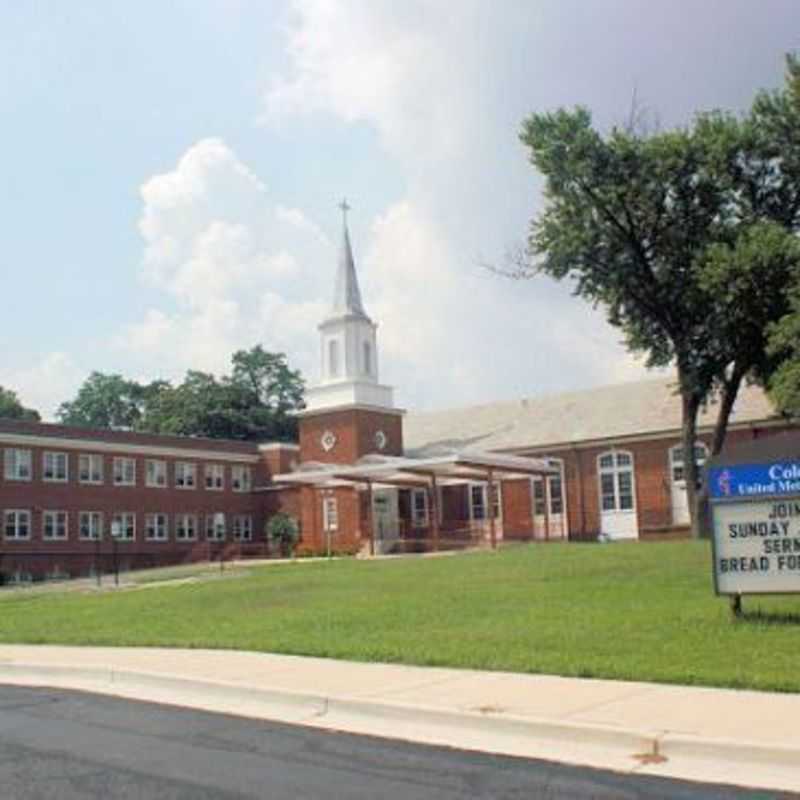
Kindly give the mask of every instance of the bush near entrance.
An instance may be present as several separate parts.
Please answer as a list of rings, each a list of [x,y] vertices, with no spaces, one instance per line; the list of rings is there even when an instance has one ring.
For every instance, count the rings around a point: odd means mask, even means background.
[[[289,556],[293,556],[300,533],[298,522],[291,516],[282,512],[274,515],[265,523],[265,533],[270,543],[277,546],[282,555]]]
[[[713,595],[710,548],[706,542],[643,543],[522,545],[504,550],[442,557],[298,562],[253,568],[245,576],[129,591],[114,591],[92,594],[64,590],[35,596],[28,590],[0,592],[0,641],[96,645],[230,648],[358,660],[790,691],[800,691],[800,597],[745,598],[745,618],[733,622],[727,599]]]

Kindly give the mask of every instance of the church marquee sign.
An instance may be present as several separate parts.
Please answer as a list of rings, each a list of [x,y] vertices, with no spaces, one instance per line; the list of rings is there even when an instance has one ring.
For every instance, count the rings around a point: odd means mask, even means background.
[[[786,458],[750,463],[728,463],[710,467],[707,474],[711,503],[714,581],[717,594],[738,597],[744,594],[800,593],[800,459]]]

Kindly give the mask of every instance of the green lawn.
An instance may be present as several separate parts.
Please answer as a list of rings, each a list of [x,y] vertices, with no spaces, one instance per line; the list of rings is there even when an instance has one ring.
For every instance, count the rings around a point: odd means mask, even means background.
[[[800,598],[745,598],[746,619],[732,622],[727,601],[712,594],[709,545],[693,541],[657,544],[537,545],[443,558],[301,563],[256,568],[240,578],[94,594],[70,592],[8,596],[0,605],[0,642],[233,648],[376,661],[794,691],[800,691]]]

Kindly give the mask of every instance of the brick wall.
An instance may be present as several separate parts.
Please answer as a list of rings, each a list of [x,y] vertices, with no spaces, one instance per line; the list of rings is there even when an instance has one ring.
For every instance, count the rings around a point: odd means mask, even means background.
[[[362,456],[372,452],[387,455],[403,455],[402,414],[362,409],[347,409],[304,416],[300,420],[300,460],[334,463],[352,463]],[[326,451],[321,440],[326,431],[333,433],[336,440],[334,446]],[[382,450],[377,447],[376,435],[380,430],[386,435],[386,445]]]
[[[30,566],[33,572],[46,572],[54,565],[68,571],[84,571],[100,551],[110,551],[111,544],[107,541],[100,545],[79,536],[79,512],[101,512],[104,536],[108,540],[113,514],[124,512],[134,513],[135,540],[118,542],[118,553],[123,566],[166,564],[218,555],[228,545],[233,545],[233,517],[239,516],[251,517],[252,543],[263,542],[264,503],[254,492],[235,492],[232,488],[232,463],[224,460],[225,450],[219,450],[220,458],[200,458],[190,451],[179,456],[143,454],[134,451],[98,452],[90,441],[77,441],[70,447],[66,447],[59,431],[59,441],[51,444],[4,443],[0,450],[0,512],[17,509],[31,512],[29,539],[14,539],[6,536],[4,514],[0,513],[0,572]],[[6,478],[3,462],[5,450],[19,449],[31,452],[31,480],[11,480]],[[67,482],[45,481],[43,473],[43,456],[45,452],[66,453]],[[103,462],[102,482],[96,484],[82,483],[79,479],[79,458],[81,454],[100,455]],[[67,512],[67,539],[44,539],[44,511]],[[115,485],[113,481],[113,458],[130,458],[135,463],[135,485]],[[166,514],[168,524],[166,540],[147,540],[146,535],[146,514]],[[227,528],[225,540],[206,542],[205,529],[206,516],[224,513]],[[166,462],[167,485],[163,487],[146,487],[146,460]],[[175,464],[179,461],[195,464],[196,488],[176,488],[175,483]],[[177,514],[190,514],[196,517],[195,540],[176,540]],[[221,490],[205,488],[205,466],[220,465],[225,487]],[[254,457],[247,464],[255,482],[258,466]],[[57,425],[49,428],[58,431]]]

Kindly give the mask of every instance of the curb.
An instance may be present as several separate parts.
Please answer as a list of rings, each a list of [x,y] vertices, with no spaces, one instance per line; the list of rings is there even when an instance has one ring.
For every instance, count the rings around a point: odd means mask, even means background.
[[[537,758],[622,771],[638,770],[641,763],[652,764],[664,759],[670,763],[662,774],[680,775],[690,779],[723,782],[726,767],[754,771],[759,776],[776,771],[773,788],[800,789],[800,777],[794,775],[800,763],[800,748],[779,747],[738,740],[709,739],[661,730],[626,728],[569,721],[417,706],[349,696],[337,696],[280,689],[250,687],[242,684],[130,669],[14,662],[0,664],[0,684],[73,689],[183,707],[359,734],[515,756]],[[652,775],[661,772],[658,766],[642,768]]]

